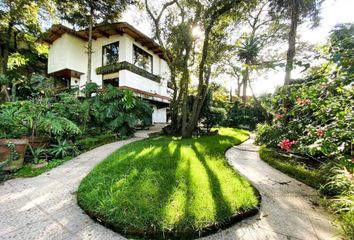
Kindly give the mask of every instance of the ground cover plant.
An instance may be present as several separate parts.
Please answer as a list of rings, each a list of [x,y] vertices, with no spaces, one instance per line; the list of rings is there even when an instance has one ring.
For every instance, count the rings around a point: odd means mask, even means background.
[[[78,192],[78,201],[80,206],[91,215],[118,231],[124,233],[142,236],[151,234],[155,237],[161,237],[169,235],[180,237],[202,233],[205,228],[217,223],[221,225],[233,216],[255,210],[259,203],[258,195],[249,182],[234,171],[226,162],[224,154],[226,149],[247,139],[249,134],[245,131],[222,127],[217,135],[183,139],[175,137],[159,136],[126,145],[114,153],[92,170],[90,174],[81,182]]]

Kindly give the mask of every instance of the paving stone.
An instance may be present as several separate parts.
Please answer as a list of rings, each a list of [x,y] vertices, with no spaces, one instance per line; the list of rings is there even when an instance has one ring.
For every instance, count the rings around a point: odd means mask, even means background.
[[[118,240],[127,239],[97,223],[93,223],[83,229],[76,234],[77,239],[88,240],[98,240],[96,239],[103,240]]]
[[[70,239],[71,234],[58,224],[54,221],[48,218],[43,220],[29,223],[25,226],[17,229],[5,235],[1,235],[0,239],[22,240],[24,239],[29,240],[37,240],[60,239]]]

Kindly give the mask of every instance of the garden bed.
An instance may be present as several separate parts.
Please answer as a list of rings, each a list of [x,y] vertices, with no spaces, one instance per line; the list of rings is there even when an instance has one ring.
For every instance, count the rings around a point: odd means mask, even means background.
[[[53,159],[49,161],[47,165],[42,168],[35,169],[31,167],[31,164],[25,164],[21,169],[16,172],[12,173],[8,178],[24,177],[33,177],[37,176],[54,168],[74,158],[74,156],[66,156],[65,158],[61,159]],[[116,136],[112,134],[99,134],[101,135],[94,136],[90,136],[84,137],[76,142],[75,146],[79,149],[80,153],[83,153],[95,148],[118,140],[117,136]]]
[[[226,160],[224,154],[228,148],[247,139],[249,135],[246,131],[222,128],[218,135],[187,139],[182,139],[174,137],[155,137],[132,143],[123,147],[111,155],[101,163],[81,182],[78,192],[78,203],[90,216],[117,232],[130,236],[154,238],[188,238],[201,236],[218,230],[257,213],[260,201],[259,194],[248,181],[233,170]]]

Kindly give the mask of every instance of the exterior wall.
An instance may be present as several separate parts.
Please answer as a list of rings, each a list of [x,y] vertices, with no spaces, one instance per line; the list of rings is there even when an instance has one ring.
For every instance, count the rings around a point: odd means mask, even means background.
[[[125,86],[137,89],[151,93],[158,94],[164,96],[169,96],[167,90],[167,88],[164,84],[153,81],[137,74],[131,72],[127,70],[121,70],[119,73],[119,85],[121,86]]]
[[[85,50],[86,43],[78,38],[65,33],[51,45],[49,49],[48,68],[48,73],[52,73],[66,68],[74,70],[80,72],[85,73],[87,70],[87,55],[85,54],[86,48]]]
[[[101,86],[103,85],[102,75],[96,74],[96,69],[102,66],[102,46],[119,41],[119,61],[121,62],[126,61],[133,64],[133,43],[153,56],[153,74],[162,76],[160,84],[151,80],[126,70],[119,71],[120,86],[125,86],[142,90],[151,93],[155,93],[164,96],[171,97],[167,87],[167,82],[169,78],[169,69],[165,61],[142,45],[127,34],[121,35],[117,34],[109,37],[110,38],[103,37],[93,40],[92,49],[92,65],[91,80]],[[50,46],[48,64],[48,73],[52,73],[66,68],[85,73],[80,76],[80,79],[72,79],[75,80],[79,80],[78,83],[72,83],[72,85],[78,85],[81,87],[86,84],[87,74],[87,42],[66,33],[65,33]]]
[[[167,121],[167,108],[165,108],[157,109],[154,105],[154,110],[152,116],[152,122],[155,123],[166,123]]]

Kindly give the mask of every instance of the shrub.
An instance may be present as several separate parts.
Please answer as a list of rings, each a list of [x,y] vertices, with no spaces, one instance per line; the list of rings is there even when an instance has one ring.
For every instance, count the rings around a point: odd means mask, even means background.
[[[77,147],[80,151],[83,150],[89,150],[101,145],[111,142],[117,139],[118,138],[114,135],[110,133],[106,134],[104,134],[96,136],[90,137],[85,137],[76,141],[75,143]]]
[[[257,124],[264,121],[265,120],[260,109],[258,108],[253,100],[248,100],[248,101],[244,103],[239,100],[236,100],[230,110],[227,116],[227,125],[233,127],[244,128],[251,129],[251,130],[255,129]]]

